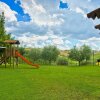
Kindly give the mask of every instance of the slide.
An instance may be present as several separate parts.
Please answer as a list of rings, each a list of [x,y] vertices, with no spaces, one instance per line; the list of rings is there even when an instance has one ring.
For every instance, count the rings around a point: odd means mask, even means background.
[[[39,68],[39,65],[38,64],[34,64],[26,59],[26,58],[21,55],[17,50],[15,53],[17,57],[20,57],[23,61],[32,66],[34,66],[34,68]]]

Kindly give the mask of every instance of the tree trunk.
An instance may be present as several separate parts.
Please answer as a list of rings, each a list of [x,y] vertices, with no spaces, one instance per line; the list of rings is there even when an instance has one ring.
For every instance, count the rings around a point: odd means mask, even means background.
[[[86,58],[86,65],[88,61]]]
[[[49,64],[51,65],[51,60],[49,60]]]
[[[80,63],[81,63],[79,60],[79,65],[80,67]]]

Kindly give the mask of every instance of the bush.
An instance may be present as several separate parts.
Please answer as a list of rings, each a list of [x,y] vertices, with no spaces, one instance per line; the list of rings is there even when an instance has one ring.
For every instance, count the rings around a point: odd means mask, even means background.
[[[80,65],[91,65],[93,63],[89,61],[88,62],[84,61],[80,63],[82,64]]]
[[[57,62],[56,61],[57,65],[68,65],[68,62],[66,58],[64,57],[58,57]]]

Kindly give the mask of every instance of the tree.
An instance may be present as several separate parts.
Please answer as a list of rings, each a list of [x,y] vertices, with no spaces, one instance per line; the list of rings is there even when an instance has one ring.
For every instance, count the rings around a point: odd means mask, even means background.
[[[79,62],[79,67],[81,62],[81,61],[85,60],[86,62],[90,59],[91,55],[91,48],[89,46],[85,45],[83,45],[83,46],[79,48],[79,49],[75,47],[70,50],[69,57],[70,59],[75,60]]]
[[[50,65],[53,60],[55,62],[59,54],[59,51],[56,46],[45,46],[42,51],[42,58],[44,61],[49,63]]]
[[[84,58],[86,61],[86,63],[89,59],[90,60],[91,55],[92,51],[90,47],[86,45],[83,45],[82,48],[84,54]]]
[[[23,47],[19,47],[19,51],[21,55],[24,55],[25,53],[25,48]]]
[[[13,41],[13,38],[11,38],[11,33],[7,34],[6,34],[5,38],[6,40],[9,39],[7,40],[12,39]]]
[[[2,12],[2,14],[0,16],[0,39],[1,41],[5,40],[6,33],[4,23],[5,25],[5,21],[4,12]]]
[[[84,57],[83,50],[76,48],[76,46],[70,50],[69,57],[70,59],[75,60],[79,62],[79,67],[81,62],[82,61],[84,60]]]
[[[32,51],[29,52],[29,56],[32,61],[33,62],[34,62],[40,59],[41,57],[41,50],[38,48],[34,48],[30,50]]]
[[[10,39],[11,38],[11,34],[6,34],[5,25],[5,19],[4,12],[2,12],[2,14],[0,16],[0,41],[5,41],[3,40]]]

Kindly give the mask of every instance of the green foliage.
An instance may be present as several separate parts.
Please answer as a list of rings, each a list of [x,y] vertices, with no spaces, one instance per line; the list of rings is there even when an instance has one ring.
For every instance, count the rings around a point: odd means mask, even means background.
[[[5,19],[4,14],[3,12],[1,16],[0,14],[0,41],[3,41],[5,38],[6,33],[4,23],[5,25]]]
[[[55,62],[59,54],[59,51],[56,46],[45,46],[42,51],[42,58],[44,61],[49,63],[50,64],[54,61]]]
[[[24,55],[25,53],[25,48],[23,47],[19,47],[19,51],[21,55]]]
[[[64,57],[58,57],[57,59],[57,63],[56,61],[57,65],[68,65],[68,62],[66,58]]]
[[[34,48],[30,50],[32,51],[29,52],[29,58],[30,58],[32,62],[38,61],[41,57],[41,50],[38,48]]]
[[[12,39],[13,41],[13,38],[11,38],[11,33],[7,34],[6,33],[5,40],[8,40]]]
[[[79,66],[80,66],[80,62],[85,59],[84,58],[82,51],[75,47],[71,49],[69,54],[69,58],[73,60],[75,60],[79,62]]]
[[[4,12],[2,12],[2,14],[0,16],[0,41],[3,41],[11,38],[11,34],[6,34],[5,25],[5,19]]]
[[[87,63],[88,59],[89,61],[92,53],[92,52],[91,48],[89,46],[85,45],[84,44],[81,48],[83,51],[84,58],[86,61]]]
[[[93,65],[93,62],[89,61],[82,61],[81,64],[82,66],[87,65]]]
[[[91,48],[88,46],[84,45],[80,48],[77,48],[75,47],[70,50],[69,57],[71,59],[79,62],[79,67],[80,65],[80,64],[83,60],[87,60],[86,61],[90,59],[91,55]]]

